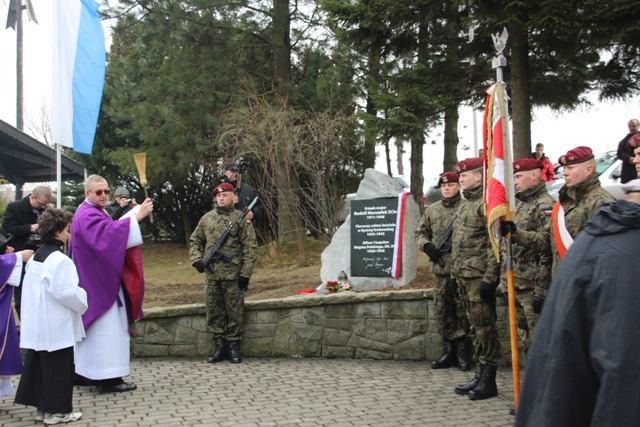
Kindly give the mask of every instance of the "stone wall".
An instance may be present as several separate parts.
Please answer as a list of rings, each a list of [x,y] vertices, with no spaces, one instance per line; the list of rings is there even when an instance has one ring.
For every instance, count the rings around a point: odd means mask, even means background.
[[[250,357],[312,357],[432,360],[440,355],[442,343],[433,315],[434,310],[431,290],[407,290],[387,292],[348,292],[326,295],[308,295],[261,301],[247,301],[245,307],[245,333],[242,345],[242,355]],[[212,351],[212,335],[206,329],[204,304],[194,304],[169,308],[157,308],[146,310],[144,319],[137,323],[132,344],[133,357],[173,356],[206,356]],[[510,363],[510,352],[506,306],[503,298],[498,299],[498,319],[504,355],[504,365]]]

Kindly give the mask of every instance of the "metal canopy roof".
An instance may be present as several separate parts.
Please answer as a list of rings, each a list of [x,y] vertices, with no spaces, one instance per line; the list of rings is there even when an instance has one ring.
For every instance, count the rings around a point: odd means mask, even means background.
[[[56,153],[54,149],[44,144],[5,122],[0,119],[0,177],[6,178],[10,182],[20,188],[24,183],[33,182],[47,182],[56,181]],[[75,181],[82,182],[84,178],[84,168],[80,163],[62,154],[62,163],[61,168],[63,181]]]

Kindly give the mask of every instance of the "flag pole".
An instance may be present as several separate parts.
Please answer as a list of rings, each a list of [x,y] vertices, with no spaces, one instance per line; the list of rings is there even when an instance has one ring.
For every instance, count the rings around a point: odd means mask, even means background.
[[[62,188],[61,165],[61,145],[55,142],[56,152],[56,172],[57,188],[57,192],[56,207],[61,210],[62,204]]]
[[[496,51],[496,56],[492,61],[492,66],[496,71],[496,80],[497,86],[496,95],[503,118],[502,125],[502,135],[504,155],[504,175],[505,191],[507,198],[506,213],[504,217],[504,221],[511,221],[511,211],[515,209],[515,200],[512,164],[513,160],[512,147],[510,139],[508,112],[508,99],[503,78],[503,70],[507,62],[503,54],[508,37],[506,27],[500,36],[496,35],[492,37]],[[506,255],[506,267],[508,298],[509,320],[510,337],[514,393],[514,404],[517,410],[520,392],[520,383],[519,360],[514,279],[512,257],[512,247],[511,232],[505,237]]]

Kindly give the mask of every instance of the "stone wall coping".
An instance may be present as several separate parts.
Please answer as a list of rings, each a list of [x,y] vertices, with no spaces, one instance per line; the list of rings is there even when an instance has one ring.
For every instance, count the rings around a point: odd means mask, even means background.
[[[417,290],[401,290],[370,292],[358,292],[350,291],[333,294],[326,294],[318,293],[302,295],[296,295],[284,298],[250,301],[245,301],[245,311],[279,308],[293,308],[316,307],[320,305],[332,305],[368,302],[432,299],[432,289],[419,289]],[[169,307],[155,307],[144,310],[144,319],[175,317],[193,315],[200,315],[205,313],[205,303],[196,303]]]

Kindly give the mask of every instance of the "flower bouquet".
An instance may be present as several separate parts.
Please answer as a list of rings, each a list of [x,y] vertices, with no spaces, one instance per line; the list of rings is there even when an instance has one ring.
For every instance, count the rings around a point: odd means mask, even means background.
[[[346,291],[349,291],[353,289],[353,286],[348,282],[328,281],[325,285],[325,289],[330,293],[334,293]]]

